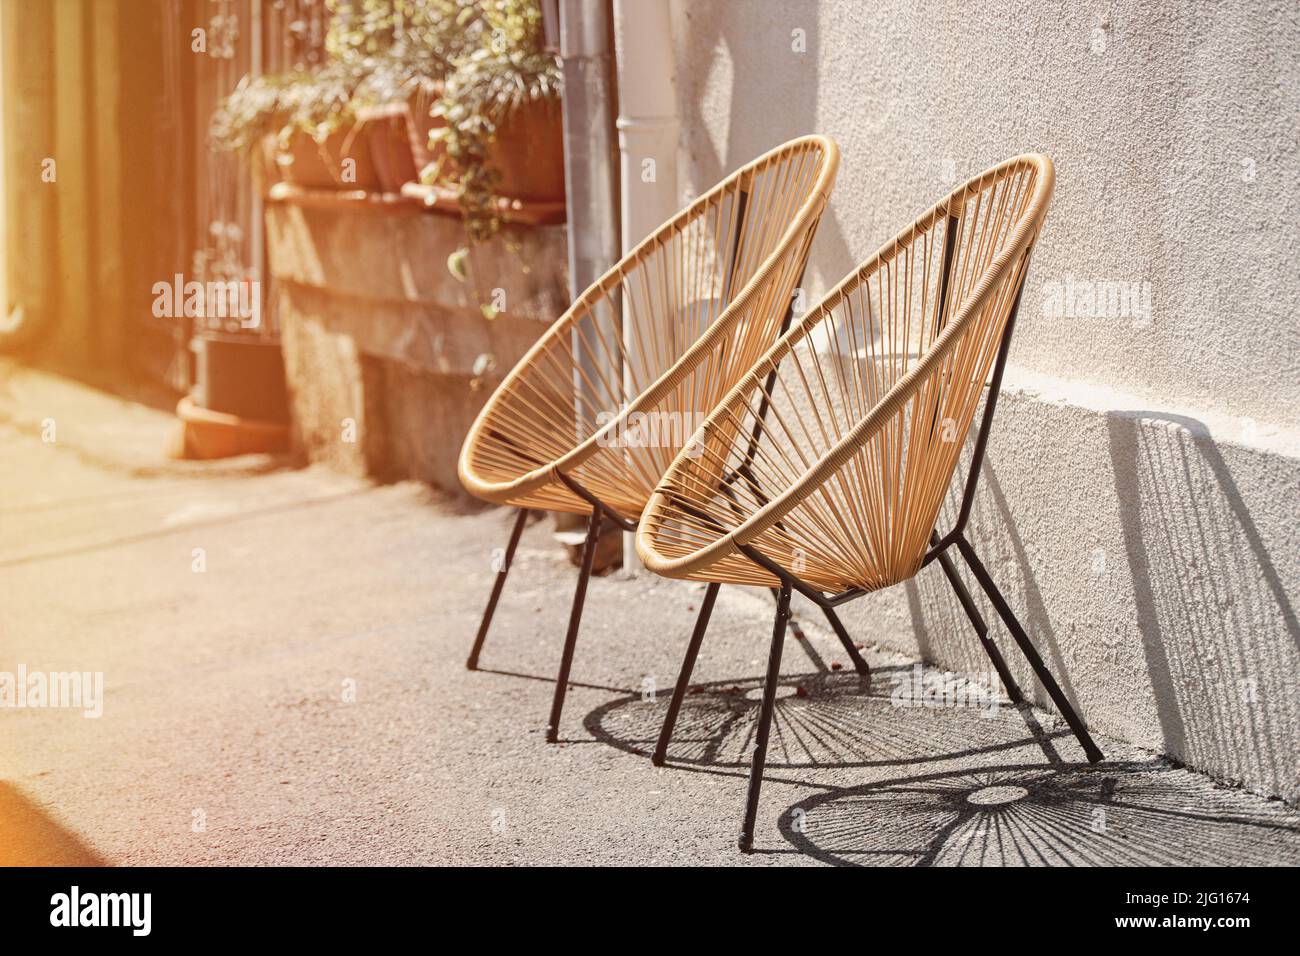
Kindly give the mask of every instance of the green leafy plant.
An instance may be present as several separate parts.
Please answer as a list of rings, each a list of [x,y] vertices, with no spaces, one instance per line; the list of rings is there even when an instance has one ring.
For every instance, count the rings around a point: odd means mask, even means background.
[[[427,99],[458,57],[469,50],[476,42],[458,25],[463,0],[327,0],[330,22],[325,41],[326,61],[320,68],[271,75],[245,76],[214,113],[210,128],[211,142],[219,149],[248,150],[268,134],[277,133],[282,147],[298,131],[322,142],[331,133],[355,122],[359,108],[423,96]]]
[[[332,64],[320,70],[242,78],[234,91],[224,99],[213,115],[209,131],[211,143],[218,149],[245,151],[251,149],[267,134],[277,133],[283,146],[293,133],[301,131],[320,140],[352,119],[352,95],[356,82],[337,66]]]
[[[326,45],[330,56],[342,62],[355,63],[362,78],[355,95],[365,105],[400,101],[416,96],[428,97],[439,88],[442,78],[454,68],[454,62],[472,48],[474,41],[460,26],[459,17],[466,0],[332,0],[332,22]]]
[[[325,44],[326,62],[318,69],[244,78],[212,116],[210,139],[217,148],[248,151],[269,134],[278,134],[279,146],[286,149],[292,136],[301,133],[321,142],[338,130],[355,124],[358,109],[410,99],[418,110],[432,102],[431,115],[445,123],[432,131],[430,147],[439,158],[421,173],[426,182],[438,181],[454,189],[472,242],[490,238],[500,229],[497,189],[501,173],[491,163],[491,151],[499,129],[511,112],[530,102],[558,103],[562,84],[558,59],[544,49],[541,7],[537,0],[327,0],[330,22]]]
[[[561,73],[557,58],[544,50],[541,9],[536,0],[481,0],[463,5],[457,18],[465,37],[474,39],[474,48],[457,58],[438,102],[434,105],[432,113],[446,124],[431,132],[431,147],[441,146],[444,154],[421,175],[426,182],[439,181],[454,185],[470,239],[478,242],[495,235],[500,225],[496,192],[500,173],[490,164],[490,150],[502,122],[513,111],[529,101],[557,102],[561,91]]]

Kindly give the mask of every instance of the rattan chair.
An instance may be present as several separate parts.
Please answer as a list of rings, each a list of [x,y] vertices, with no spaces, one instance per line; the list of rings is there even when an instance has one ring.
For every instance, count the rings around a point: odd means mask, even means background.
[[[838,168],[838,148],[827,138],[811,136],[790,141],[737,171],[659,229],[580,296],[512,370],[486,404],[465,441],[458,466],[462,483],[476,496],[520,509],[466,666],[475,669],[530,507],[591,515],[547,729],[548,742],[556,739],[596,545],[604,520],[631,532],[662,474],[710,410],[771,346],[790,323],[790,303]]]
[[[756,731],[740,847],[750,850],[792,590],[821,606],[842,641],[847,636],[833,608],[863,595],[906,580],[937,559],[1013,702],[1023,698],[947,552],[956,547],[1093,762],[1102,756],[964,535],[987,442],[1026,270],[1053,191],[1054,170],[1047,156],[1025,155],[1001,164],[955,190],[845,279],[785,335],[732,390],[693,438],[701,453],[675,459],[642,516],[637,537],[638,552],[648,568],[662,575],[709,582],[653,760],[662,765],[720,583],[779,588],[777,613]],[[990,370],[992,378],[960,505],[952,529],[940,535],[935,528]]]

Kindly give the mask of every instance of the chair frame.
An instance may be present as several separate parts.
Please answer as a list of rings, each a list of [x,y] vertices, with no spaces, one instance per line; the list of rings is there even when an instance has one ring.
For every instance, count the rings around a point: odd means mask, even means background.
[[[551,464],[549,473],[577,497],[591,506],[570,615],[546,730],[547,743],[556,743],[576,645],[600,533],[607,520],[622,531],[635,533],[640,515],[629,519],[566,472],[563,467],[581,465],[580,451],[595,439],[590,437],[562,460]],[[518,508],[504,555],[466,663],[468,670],[478,670],[480,656],[531,508],[524,506]],[[816,228],[827,202],[839,161],[838,147],[825,137],[804,137],[819,142],[827,153],[827,170],[821,174],[820,205],[812,214],[812,225],[800,251],[802,260],[794,288],[802,286],[808,254]],[[744,292],[729,305],[700,340],[627,409],[618,418],[624,419],[677,373],[744,297]],[[691,207],[686,207],[624,258],[617,268],[644,255],[660,234],[689,214]],[[737,261],[748,204],[749,189],[738,191],[738,223],[729,262]],[[789,142],[744,166],[715,186],[711,192],[723,190],[737,178],[744,176],[767,156],[790,147]],[[749,281],[752,288],[773,275],[777,258],[775,250]],[[867,666],[845,633],[845,647],[863,673]],[[792,301],[785,313],[776,338],[786,334],[794,315]],[[608,278],[608,274],[576,300],[571,310],[580,306],[593,291],[601,288]],[[791,234],[809,213],[802,211],[786,230]],[[529,361],[540,343],[520,361],[521,366]],[[735,276],[729,272],[725,281],[729,287]],[[758,442],[757,430],[752,441]]]
[[[1013,706],[1022,704],[1025,698],[989,632],[989,627],[959,575],[948,551],[955,547],[996,610],[1020,650],[1080,744],[1091,764],[1105,759],[965,534],[986,451],[1028,269],[1027,264],[1021,274],[1002,334],[956,520],[946,535],[933,531],[921,568],[937,561],[971,623]],[[778,578],[777,605],[751,761],[742,827],[737,840],[742,852],[752,852],[753,837],[770,733],[792,593],[798,592],[822,610],[846,648],[853,645],[833,609],[874,592],[858,587],[830,594],[805,581],[760,552],[751,544],[736,542],[737,550],[755,564]],[[663,766],[681,705],[689,686],[698,653],[721,583],[709,582],[651,761],[657,766]],[[941,277],[945,288],[950,278],[954,252],[952,240],[957,216],[950,211]],[[765,418],[761,414],[742,464],[725,481],[732,481],[752,460]],[[775,365],[768,377],[761,408],[764,413],[776,371]],[[677,506],[692,509],[677,498]],[[695,517],[707,518],[701,511]]]

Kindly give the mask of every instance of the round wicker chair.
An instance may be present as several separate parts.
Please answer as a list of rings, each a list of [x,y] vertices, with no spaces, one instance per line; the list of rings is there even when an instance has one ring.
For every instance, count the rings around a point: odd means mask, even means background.
[[[993,413],[1025,273],[1052,194],[1055,172],[1047,156],[1025,155],[1001,164],[961,186],[907,228],[812,308],[727,395],[692,440],[699,453],[674,460],[644,512],[637,534],[638,553],[650,571],[710,583],[654,757],[661,764],[720,583],[779,588],[778,604],[740,845],[751,845],[791,591],[797,590],[821,606],[842,641],[848,638],[832,608],[854,598],[908,579],[932,560],[940,561],[1014,701],[1021,700],[1016,686],[945,551],[957,546],[1093,760],[1101,756],[963,535]],[[940,537],[934,530],[991,369],[993,379],[961,507],[953,530]]]
[[[463,485],[476,496],[520,510],[467,665],[475,669],[529,507],[591,515],[547,732],[548,740],[555,741],[594,552],[603,521],[631,531],[664,471],[711,409],[768,349],[790,321],[789,306],[838,168],[838,148],[825,137],[809,136],[788,142],[738,170],[651,235],[579,297],[515,366],[483,408],[464,444],[458,468]]]

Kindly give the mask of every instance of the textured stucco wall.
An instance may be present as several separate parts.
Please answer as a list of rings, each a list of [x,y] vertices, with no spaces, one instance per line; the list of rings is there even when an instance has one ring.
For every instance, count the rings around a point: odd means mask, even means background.
[[[1300,276],[1296,267],[1300,216],[1300,11],[1294,3],[898,3],[849,0],[679,3],[675,22],[685,155],[684,182],[698,192],[749,158],[794,135],[816,130],[836,138],[844,153],[835,197],[813,253],[815,288],[830,285],[957,182],[1019,151],[1044,150],[1057,161],[1058,189],[1029,282],[1015,362],[1040,371],[1121,384],[1133,392],[1271,421],[1300,420]],[[1068,277],[1151,283],[1152,323],[1107,318],[1048,319],[1042,315],[1042,285]],[[806,53],[792,52],[793,30],[805,30]]]
[[[1058,166],[1057,193],[1031,268],[974,525],[975,543],[1091,724],[1263,792],[1297,799],[1300,560],[1300,270],[1297,266],[1300,202],[1300,11],[1294,3],[871,3],[829,1],[673,2],[683,136],[680,181],[695,194],[753,156],[794,135],[816,130],[836,138],[844,154],[836,191],[812,252],[807,286],[815,298],[958,182],[1019,151],[1046,151]],[[852,616],[858,631],[961,669],[988,669],[936,567],[909,586],[862,601]],[[1054,306],[1053,291],[1093,280],[1137,289],[1136,309],[1090,308],[1083,297]]]

